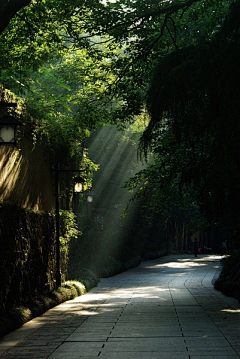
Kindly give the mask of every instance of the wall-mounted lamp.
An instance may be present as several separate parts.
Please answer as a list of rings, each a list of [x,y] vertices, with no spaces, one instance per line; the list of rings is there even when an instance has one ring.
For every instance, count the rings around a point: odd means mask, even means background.
[[[77,178],[76,176],[73,180],[74,188],[74,192],[77,193],[81,193],[83,192],[83,188],[85,187],[83,187],[85,182],[83,178],[79,176]]]
[[[93,192],[89,192],[87,195],[87,202],[89,203],[93,202],[93,196],[94,196]]]
[[[21,125],[21,124],[18,120],[11,116],[9,116],[7,115],[0,118],[0,145],[16,145],[16,138],[17,130],[17,126]]]

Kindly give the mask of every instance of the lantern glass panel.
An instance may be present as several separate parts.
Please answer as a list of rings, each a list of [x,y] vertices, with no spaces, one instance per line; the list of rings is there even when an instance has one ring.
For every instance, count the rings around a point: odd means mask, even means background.
[[[83,183],[79,182],[75,182],[74,187],[74,191],[77,193],[81,193],[83,190]]]
[[[0,127],[0,142],[5,143],[14,143],[15,141],[15,127],[11,125],[5,125]]]

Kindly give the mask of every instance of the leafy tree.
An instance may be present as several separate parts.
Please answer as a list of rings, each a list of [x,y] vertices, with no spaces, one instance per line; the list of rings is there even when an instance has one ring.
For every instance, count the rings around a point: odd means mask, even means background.
[[[97,8],[99,1],[71,0],[66,3],[64,0],[57,1],[53,0],[32,0],[29,5],[24,7],[13,17],[5,30],[1,35],[0,41],[1,55],[1,71],[4,71],[2,78],[9,79],[11,78],[21,82],[31,67],[35,69],[41,62],[46,60],[49,56],[55,53],[58,57],[75,47],[76,41],[79,47],[88,47],[88,43],[94,41],[87,36],[83,25],[85,20],[91,12],[91,6]]]
[[[45,61],[53,51],[57,56],[77,48],[86,48],[89,54],[97,59],[107,55],[102,53],[99,43],[107,43],[109,50],[108,57],[111,61],[109,66],[111,71],[115,75],[115,79],[110,88],[111,92],[117,94],[126,101],[125,110],[121,109],[117,116],[122,120],[131,113],[139,114],[144,98],[145,90],[155,62],[161,57],[166,55],[172,48],[181,47],[186,43],[197,43],[203,40],[209,39],[218,28],[227,10],[228,1],[209,1],[190,0],[175,2],[157,1],[149,0],[141,2],[123,0],[112,2],[76,0],[67,1],[45,0],[35,0],[18,12],[0,38],[2,83],[6,86],[13,86],[13,82],[24,83],[23,79],[27,76],[30,66],[36,67],[41,61]],[[209,13],[211,13],[211,20],[209,21]]]
[[[40,66],[37,71],[29,73],[26,83],[25,93],[28,110],[39,121],[36,123],[35,136],[44,135],[48,134],[49,142],[59,147],[66,143],[69,149],[76,152],[77,148],[71,147],[76,145],[76,138],[81,143],[84,138],[89,135],[91,130],[109,121],[109,115],[110,107],[103,106],[103,94],[107,83],[112,81],[111,74],[108,74],[108,63],[103,63],[95,64],[92,59],[88,56],[84,50],[80,50],[67,54],[58,60],[53,59]],[[59,130],[56,134],[57,127]],[[59,137],[60,131],[62,135]]]
[[[221,164],[233,161],[232,151],[235,156],[237,146],[229,147],[227,155],[220,139],[227,129],[226,139],[231,142],[234,127],[218,126],[218,117],[222,125],[227,117],[231,98],[237,98],[237,86],[220,94],[218,89],[223,87],[224,79],[230,79],[228,90],[235,79],[224,71],[235,63],[235,70],[238,75],[236,62],[238,50],[235,58],[229,55],[234,53],[238,35],[238,1],[185,0],[172,2],[147,0],[143,2],[123,0],[119,1],[83,1],[72,0],[67,2],[50,0],[36,0],[16,14],[0,38],[2,82],[11,86],[17,83],[25,84],[29,73],[29,65],[37,67],[51,55],[62,56],[83,47],[87,55],[102,66],[102,59],[107,56],[108,72],[104,64],[105,85],[103,79],[100,87],[92,86],[91,79],[87,91],[87,102],[83,101],[84,125],[97,115],[92,104],[93,95],[98,94],[103,90],[96,103],[102,102],[103,106],[113,98],[115,108],[110,112],[103,110],[101,117],[107,116],[107,122],[110,117],[123,121],[139,114],[143,107],[145,96],[154,67],[161,60],[149,96],[149,108],[153,119],[143,137],[144,149],[151,143],[158,156],[157,144],[163,120],[168,119],[169,135],[174,137],[175,154],[170,155],[172,171],[179,158],[181,165],[175,168],[179,183],[187,183],[185,178],[197,179],[203,203],[210,203],[209,214],[215,212],[215,206],[219,207],[219,215],[232,196],[228,196],[230,185],[222,191],[223,185],[228,182],[238,165],[235,160],[230,172],[224,172],[224,177],[215,176],[218,186],[213,182],[214,174],[221,172]],[[83,92],[77,95],[69,102],[70,97],[66,85],[73,88],[57,60],[56,74],[61,75],[59,99],[67,99],[67,107],[76,114],[81,112],[81,106],[76,105],[77,99],[83,100]],[[54,120],[63,129],[70,116],[63,113],[63,106],[55,102],[56,91],[54,97],[48,99],[53,109],[56,105],[62,115]],[[48,126],[55,117],[50,109]],[[45,64],[40,71],[51,72]],[[224,199],[217,203],[220,193]],[[229,12],[229,18],[224,24],[224,19]],[[228,60],[224,56],[225,52],[229,53]],[[229,98],[229,103],[221,100]],[[191,159],[190,164],[188,160],[189,152]],[[220,101],[222,108],[216,105]],[[204,173],[200,172],[204,164]],[[216,170],[211,172],[212,165]],[[181,151],[177,150],[180,143]],[[18,85],[22,91],[23,86]]]
[[[239,2],[235,2],[232,7],[220,31],[208,42],[178,50],[164,58],[160,63],[155,73],[149,95],[149,109],[151,113],[151,120],[148,128],[143,137],[143,145],[145,149],[159,140],[159,131],[167,124],[173,136],[173,156],[168,159],[167,164],[175,173],[174,178],[179,175],[183,184],[193,184],[198,192],[199,200],[206,214],[211,221],[220,221],[231,227],[238,227],[239,207],[238,200],[240,193],[239,180],[240,176],[239,169],[238,143],[239,135],[239,52],[239,22],[238,18],[240,9]],[[182,147],[183,151],[181,158],[177,155]]]

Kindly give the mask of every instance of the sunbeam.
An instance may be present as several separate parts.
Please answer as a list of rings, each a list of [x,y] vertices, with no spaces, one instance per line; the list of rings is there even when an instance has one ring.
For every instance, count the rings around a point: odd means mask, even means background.
[[[130,209],[124,218],[120,218],[131,196],[131,195],[123,186],[128,179],[140,170],[144,168],[144,164],[138,160],[137,152],[138,146],[138,142],[129,136],[131,134],[118,131],[115,126],[109,126],[96,131],[90,138],[86,144],[89,149],[89,157],[96,163],[100,165],[100,169],[94,174],[92,191],[94,192],[94,200],[91,206],[91,218],[88,218],[88,228],[85,234],[94,253],[91,256],[91,264],[95,266],[100,267],[107,263],[110,257],[121,261],[130,251],[132,246],[136,245],[136,241],[131,234],[133,228],[136,228],[136,218],[138,215],[139,206],[136,204],[132,204]]]

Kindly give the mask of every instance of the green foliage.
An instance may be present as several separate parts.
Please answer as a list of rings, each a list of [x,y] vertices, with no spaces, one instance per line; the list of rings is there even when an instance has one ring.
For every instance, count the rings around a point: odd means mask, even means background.
[[[116,78],[112,71],[112,60],[116,55],[117,47],[109,42],[108,47],[104,44],[108,42],[108,37],[91,36],[86,33],[85,23],[91,24],[92,6],[95,12],[104,6],[99,2],[71,1],[67,3],[61,2],[48,1],[33,1],[29,6],[24,8],[14,17],[6,30],[0,37],[0,46],[1,50],[0,61],[1,75],[0,80],[3,85],[24,96],[26,102],[28,114],[32,115],[31,126],[35,143],[41,140],[44,145],[48,144],[50,155],[57,158],[63,163],[67,163],[74,158],[81,161],[82,145],[83,140],[90,135],[91,130],[115,120],[120,117],[124,117],[122,113],[126,107],[129,116],[129,110],[126,100],[126,94],[120,94],[117,99],[111,92],[109,88]]]
[[[228,38],[223,38],[225,29],[208,44],[190,47],[174,52],[163,60],[156,71],[149,95],[149,108],[151,115],[151,120],[143,138],[143,146],[145,150],[148,145],[154,148],[154,152],[166,151],[166,146],[161,132],[171,133],[171,154],[165,162],[161,160],[160,164],[161,172],[164,167],[170,169],[174,179],[179,178],[181,184],[194,186],[198,193],[198,202],[202,203],[205,212],[208,218],[213,221],[223,220],[228,226],[233,226],[239,211],[239,207],[234,198],[238,198],[239,186],[239,165],[237,144],[239,136],[238,116],[239,112],[239,71],[238,62],[240,57],[238,41],[233,41],[234,33],[228,34]],[[232,11],[240,11],[235,5]]]
[[[84,284],[75,280],[71,280],[64,282],[62,285],[62,287],[70,288],[70,290],[73,286],[76,289],[78,296],[84,295],[86,292],[86,288]]]
[[[81,151],[81,145],[83,140],[90,135],[90,130],[100,125],[103,120],[107,122],[107,109],[105,111],[98,98],[102,95],[104,85],[102,80],[103,72],[94,67],[93,62],[83,50],[67,55],[59,61],[53,60],[40,67],[36,72],[28,73],[28,78],[25,82],[25,94],[28,113],[34,117],[33,124],[33,135],[36,142],[41,137],[51,148],[60,153],[68,152],[71,158]]]
[[[96,286],[99,281],[99,276],[98,278],[97,273],[93,272],[91,269],[82,267],[78,267],[77,271],[75,271],[74,275],[73,273],[71,277],[75,278],[76,281],[82,283],[88,292],[92,287]],[[83,256],[87,256],[87,254],[86,252]],[[84,259],[88,260],[88,258],[87,257]],[[73,280],[69,281],[72,282],[72,281]]]
[[[27,308],[23,306],[19,306],[21,307],[14,307],[10,313],[11,319],[15,321],[19,326],[23,325],[24,323],[32,319],[32,315],[31,311]]]
[[[193,233],[199,229],[203,229],[204,218],[200,215],[198,203],[198,194],[194,185],[190,183],[186,185],[182,183],[181,176],[186,167],[186,156],[183,147],[174,145],[169,129],[166,128],[160,132],[159,140],[152,149],[155,154],[152,157],[148,167],[139,172],[126,182],[125,186],[133,195],[131,201],[142,199],[143,203],[143,209],[145,212],[145,219],[148,224],[149,228],[153,227],[156,220],[156,215],[158,216],[158,220],[161,225],[162,229],[166,229],[172,224],[172,220],[177,220],[186,221],[188,225],[188,229]]]
[[[234,251],[228,256],[223,259],[222,263],[223,265],[222,270],[220,276],[217,280],[214,285],[216,289],[221,291],[226,295],[234,297],[240,301],[240,254],[239,249],[238,251]]]
[[[2,40],[0,45],[4,51],[1,54],[5,60],[7,57],[10,61],[7,68],[17,69],[15,67],[22,68],[23,74],[26,70],[25,63],[34,66],[47,58],[48,54],[52,52],[61,54],[67,51],[76,40],[81,43],[88,43],[88,39],[83,36],[84,30],[84,23],[91,13],[90,9],[94,5],[95,9],[100,6],[98,1],[70,0],[67,4],[64,0],[57,1],[53,0],[38,0],[36,1],[31,1],[29,5],[18,12],[12,19],[8,27],[1,36]]]
[[[153,213],[148,215],[150,221],[154,221],[154,212],[163,214],[165,224],[171,219],[187,214],[190,219],[189,228],[196,229],[206,225],[206,215],[210,221],[222,220],[230,226],[237,225],[236,219],[240,209],[234,198],[239,187],[237,152],[238,126],[239,70],[237,65],[239,61],[239,47],[237,37],[239,30],[237,16],[238,4],[233,2],[234,6],[229,8],[232,2],[224,1],[219,2],[201,1],[167,3],[159,5],[151,2],[127,4],[123,1],[112,4],[108,3],[111,14],[110,25],[105,23],[105,28],[128,53],[129,57],[118,58],[117,69],[125,68],[123,83],[117,83],[121,87],[132,71],[138,81],[140,72],[145,70],[143,54],[147,47],[145,41],[151,44],[148,59],[148,69],[145,73],[147,77],[157,59],[163,58],[155,72],[149,94],[148,108],[152,117],[142,139],[141,147],[147,156],[148,149],[154,155],[149,167],[136,174],[125,186],[131,191],[138,191],[133,198],[144,198]],[[150,39],[153,29],[157,29],[157,21],[159,31]],[[120,13],[124,8],[126,17],[121,18]],[[145,81],[145,90],[148,85],[148,80],[142,76]],[[234,108],[234,113],[230,112],[228,108]],[[142,88],[139,82],[136,87]],[[135,67],[142,68],[139,72]],[[128,43],[130,33],[132,37]],[[204,210],[201,215],[200,208]]]
[[[0,337],[17,328],[21,326],[28,321],[30,321],[33,317],[31,310],[29,308],[22,306],[18,307],[13,307],[13,308],[6,311],[0,309]]]
[[[113,70],[117,75],[118,80],[115,84],[115,90],[118,92],[123,91],[127,92],[131,100],[136,99],[141,99],[140,92],[144,96],[149,80],[152,76],[152,71],[157,61],[175,49],[192,44],[196,45],[210,40],[214,35],[221,25],[228,11],[229,5],[229,1],[212,1],[208,0],[202,1],[195,0],[191,1],[179,1],[173,2],[148,0],[143,2],[123,0],[114,2],[107,2],[105,7],[93,14],[91,29],[96,31],[92,33],[106,32],[112,37],[117,45],[124,51],[118,55],[113,65]],[[136,91],[133,89],[133,83]],[[132,108],[136,109],[133,104]]]
[[[1,57],[1,80],[4,85],[22,93],[27,89],[32,87],[32,104],[34,113],[38,102],[44,115],[47,103],[52,109],[47,108],[47,122],[40,116],[48,132],[52,120],[62,126],[66,119],[71,122],[69,112],[80,105],[78,110],[81,123],[88,123],[88,127],[96,123],[96,119],[102,123],[110,120],[109,116],[123,121],[135,114],[139,114],[143,104],[145,93],[155,61],[176,47],[182,47],[187,43],[196,44],[210,39],[218,29],[228,9],[229,1],[187,1],[173,3],[164,1],[156,2],[152,0],[141,2],[118,1],[114,2],[88,1],[71,0],[67,2],[51,0],[34,1],[17,13],[0,39]],[[34,78],[35,85],[31,84],[29,77],[29,69],[37,70],[42,63],[38,77]],[[78,90],[71,99],[69,91],[77,90],[76,85]],[[107,110],[107,103],[111,105],[111,111]],[[65,127],[66,139],[69,130]],[[57,84],[53,92],[53,83]],[[108,99],[103,94],[108,93]]]
[[[35,298],[30,299],[26,302],[22,306],[9,308],[8,310],[3,310],[0,306],[0,337],[1,337],[7,334],[11,331],[18,328],[31,319],[42,314],[51,308],[60,304],[65,301],[73,299],[78,296],[84,295],[86,293],[86,289],[84,284],[77,281],[65,281],[61,287],[57,289]],[[91,286],[89,282],[89,290],[95,285],[95,283]],[[87,277],[85,274],[85,278]]]
[[[63,235],[61,238],[62,250],[66,250],[65,247],[70,241],[73,238],[77,238],[78,234],[79,234],[79,230],[78,230],[75,218],[75,214],[73,212],[64,210],[60,210],[60,223],[61,231]]]
[[[77,295],[77,291],[75,287],[70,287],[68,284],[67,286],[61,287],[60,287],[56,289],[52,292],[52,295],[57,304],[59,304],[68,300],[74,299]]]
[[[80,233],[77,225],[76,218],[75,214],[73,212],[64,210],[60,210],[60,249],[61,265],[61,269],[63,277],[64,278],[66,278],[67,270],[69,259],[69,248],[71,241],[78,237],[79,233]]]

